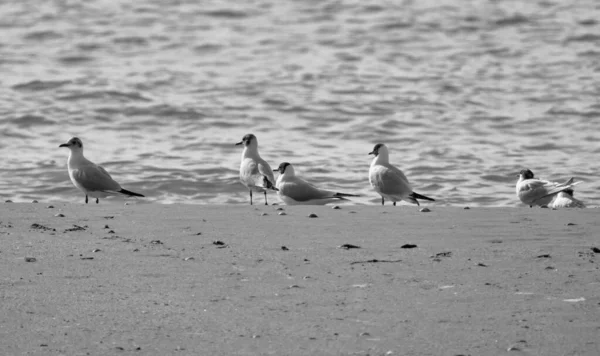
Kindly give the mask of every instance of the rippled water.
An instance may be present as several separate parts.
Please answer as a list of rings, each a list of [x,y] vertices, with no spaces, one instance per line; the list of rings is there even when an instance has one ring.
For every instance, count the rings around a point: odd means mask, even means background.
[[[284,160],[294,164],[298,173],[316,184],[348,192],[365,194],[356,203],[378,204],[380,198],[370,189],[367,175],[374,143],[387,143],[392,162],[404,170],[418,192],[436,198],[441,205],[519,206],[514,193],[515,174],[525,166],[544,179],[561,180],[573,176],[586,182],[578,186],[577,197],[594,206],[599,198],[600,78],[600,2],[590,1],[436,1],[188,1],[67,1],[14,0],[0,2],[0,154],[0,197],[17,201],[36,199],[82,202],[84,197],[70,183],[66,170],[67,149],[57,147],[75,134],[84,140],[86,157],[105,166],[125,188],[146,194],[152,202],[247,203],[247,192],[237,179],[241,148],[234,146],[246,132],[257,134],[261,155],[275,167]]]

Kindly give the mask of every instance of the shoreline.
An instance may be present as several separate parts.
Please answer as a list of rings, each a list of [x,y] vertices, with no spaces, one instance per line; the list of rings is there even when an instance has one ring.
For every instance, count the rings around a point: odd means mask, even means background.
[[[158,355],[179,353],[222,355],[245,354],[328,355],[367,354],[381,355],[554,354],[597,355],[600,308],[598,266],[600,255],[591,248],[600,248],[596,209],[462,208],[429,206],[431,213],[420,212],[416,206],[373,206],[341,205],[339,211],[327,206],[102,204],[89,204],[41,203],[0,204],[0,267],[2,271],[2,354],[133,354]],[[346,243],[360,248],[339,248]],[[278,215],[280,207],[288,215]],[[402,248],[409,243],[416,248]]]

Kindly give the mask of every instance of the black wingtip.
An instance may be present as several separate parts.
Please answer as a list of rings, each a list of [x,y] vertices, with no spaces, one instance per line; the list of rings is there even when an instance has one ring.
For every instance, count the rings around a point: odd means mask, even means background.
[[[118,192],[124,194],[131,196],[144,197],[145,197],[144,195],[137,193],[133,192],[123,189],[122,189]]]
[[[340,193],[338,192],[334,194],[334,197],[360,197],[360,195],[351,194],[345,193]]]
[[[275,187],[275,186],[267,177],[263,175],[263,184],[265,188],[277,191],[279,191],[279,189]]]
[[[410,198],[411,197],[415,199],[418,199],[431,201],[435,201],[435,199],[430,198],[426,196],[425,196],[414,192],[410,194]]]

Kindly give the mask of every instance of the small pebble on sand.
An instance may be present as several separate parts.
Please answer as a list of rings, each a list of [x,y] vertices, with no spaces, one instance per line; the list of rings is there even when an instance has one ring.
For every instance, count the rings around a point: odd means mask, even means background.
[[[23,259],[27,262],[36,262],[37,260],[36,258],[32,257],[26,257]]]
[[[334,205],[332,208],[332,209],[337,210],[337,209],[341,209],[338,205]]]
[[[277,211],[282,211],[285,209],[280,207],[275,210]]]
[[[46,207],[50,209],[54,208],[54,206],[53,205],[49,205],[49,206]]]
[[[469,210],[471,208],[467,206],[462,209],[466,210]]]
[[[13,203],[13,201],[11,200],[6,200],[5,203]]]
[[[56,213],[55,217],[65,217],[65,215],[61,213],[57,214]]]
[[[312,213],[307,216],[310,218],[317,218],[318,216],[316,214]]]
[[[278,215],[283,215],[281,216],[286,215],[288,215],[286,213],[282,211],[283,212],[279,212]]]
[[[38,203],[38,201],[37,200],[33,200],[32,203]]]
[[[264,212],[260,214],[262,215],[260,216],[267,216],[268,214]]]
[[[101,251],[101,249],[96,249],[92,250],[92,252],[96,253]]]
[[[431,210],[429,208],[425,207],[423,208],[422,209],[421,207],[420,212],[430,212]]]

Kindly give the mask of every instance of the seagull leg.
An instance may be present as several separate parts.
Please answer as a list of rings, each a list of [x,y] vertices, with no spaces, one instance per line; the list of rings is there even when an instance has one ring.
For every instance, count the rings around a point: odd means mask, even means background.
[[[87,205],[88,201],[88,197],[86,193],[85,198],[85,202]]]
[[[384,204],[384,198],[382,195],[381,201],[382,207]]]
[[[252,205],[252,190],[248,191],[250,192],[250,205]]]
[[[100,203],[99,202],[99,198],[96,198],[96,204]]]
[[[396,202],[393,202],[393,206],[396,206]]]
[[[268,205],[267,200],[267,193],[268,192],[264,191],[265,201],[265,205]]]

